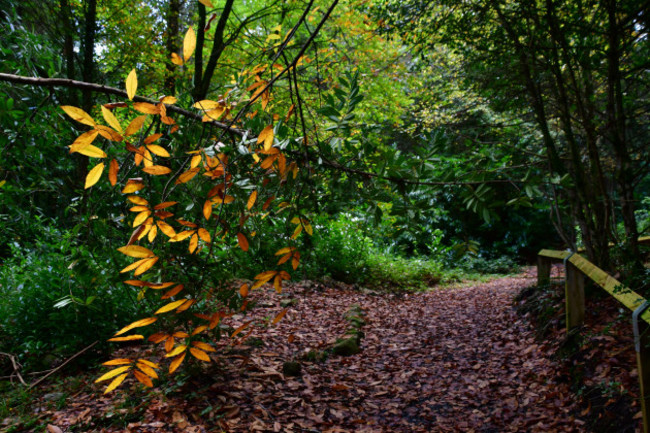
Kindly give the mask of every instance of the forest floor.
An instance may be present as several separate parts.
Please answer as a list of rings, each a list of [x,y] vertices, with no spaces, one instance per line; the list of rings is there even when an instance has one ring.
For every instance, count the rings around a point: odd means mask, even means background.
[[[517,296],[536,282],[532,271],[483,283],[436,289],[424,293],[384,294],[342,286],[305,283],[291,285],[281,299],[270,297],[258,300],[254,316],[273,318],[289,300],[292,305],[281,322],[258,330],[241,345],[223,347],[210,366],[194,372],[192,376],[182,373],[163,380],[153,392],[128,379],[117,392],[104,396],[100,386],[90,384],[94,378],[76,378],[76,393],[59,397],[56,405],[46,396],[34,402],[34,408],[43,423],[33,431],[66,432],[251,432],[540,432],[635,431],[639,423],[638,406],[634,398],[634,357],[628,340],[600,332],[590,334],[561,360],[557,355],[563,348],[561,314],[554,313],[545,318],[544,340],[540,339],[539,310],[534,313],[530,300],[540,301],[537,296]],[[350,335],[351,327],[362,331],[361,353],[342,357],[331,352],[338,338]],[[608,430],[593,420],[611,417],[610,412],[627,418],[625,422],[614,420],[615,430]],[[572,377],[578,360],[592,366],[581,371],[579,385]],[[589,394],[602,382],[611,388],[612,398],[604,400],[605,391]],[[228,325],[234,329],[251,317],[235,316]],[[116,357],[126,354],[121,351],[151,351],[138,346],[118,351]],[[615,342],[623,342],[623,349],[615,351]],[[582,342],[596,342],[597,351]],[[558,299],[549,293],[550,304]]]

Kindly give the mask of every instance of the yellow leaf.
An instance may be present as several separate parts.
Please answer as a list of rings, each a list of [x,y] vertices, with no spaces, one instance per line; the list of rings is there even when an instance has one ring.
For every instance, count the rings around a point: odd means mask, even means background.
[[[133,361],[131,359],[125,358],[121,358],[119,359],[115,359],[102,363],[102,365],[109,366],[120,365],[131,364]]]
[[[143,171],[149,174],[154,175],[165,175],[171,173],[171,169],[164,166],[154,165],[152,166],[143,168]]]
[[[178,368],[183,361],[187,353],[183,353],[177,357],[170,363],[169,372],[171,374]]]
[[[201,155],[194,155],[191,160],[190,166],[191,168],[195,168],[198,167],[198,166],[202,160],[202,159]]]
[[[158,145],[153,144],[146,145],[146,147],[154,154],[163,157],[170,157],[170,155],[167,150],[162,147]]]
[[[206,112],[202,119],[202,122],[210,122],[216,120],[217,120],[222,116],[225,111],[225,107],[220,107]]]
[[[241,233],[237,233],[237,235],[238,243],[241,249],[246,252],[249,248],[249,244],[247,238],[240,232]]]
[[[158,364],[142,358],[139,358],[137,362],[148,366],[154,369],[159,369],[160,367]]]
[[[152,243],[157,235],[157,227],[153,225],[153,220],[151,217],[147,222],[147,224],[145,224],[147,228],[147,238],[150,243]],[[137,271],[133,274],[135,275],[139,275]]]
[[[160,220],[156,222],[160,230],[166,235],[171,238],[177,235],[175,231],[174,228],[165,222]]]
[[[84,188],[86,189],[91,187],[99,181],[105,165],[104,163],[100,163],[88,172],[86,177],[85,184]]]
[[[256,201],[258,193],[257,194],[257,190],[254,190],[250,195],[247,204],[247,209],[250,210],[254,205]]]
[[[311,236],[313,235],[313,229],[311,225],[312,224],[306,223],[304,224],[304,228],[307,234]]]
[[[200,170],[200,167],[195,167],[185,172],[179,176],[175,183],[178,184],[187,182],[197,175]],[[200,161],[200,157],[199,155],[199,159]]]
[[[106,340],[108,341],[115,342],[132,341],[141,340],[145,339],[143,335],[130,335],[132,336],[120,337],[116,337]]]
[[[160,314],[168,312],[174,310],[187,301],[187,299],[180,299],[182,300],[175,301],[168,304],[164,306],[157,310],[154,314]]]
[[[141,178],[135,178],[127,180],[127,183],[121,192],[124,194],[132,193],[140,190],[144,188],[144,183],[143,183]]]
[[[129,136],[134,134],[138,132],[142,127],[146,119],[146,115],[142,115],[137,117],[133,119],[127,128],[124,134],[125,136]]]
[[[171,60],[173,64],[180,66],[183,64],[183,61],[177,53],[171,53]]]
[[[106,126],[100,125],[96,125],[96,129],[100,135],[101,135],[108,140],[119,142],[123,141],[123,137],[118,132],[111,128]]]
[[[124,366],[112,370],[106,373],[94,381],[94,383],[96,383],[110,379],[130,369],[132,367],[128,366]]]
[[[150,377],[156,379],[158,378],[158,376],[154,369],[149,365],[139,362],[136,364],[139,369]]]
[[[170,352],[164,356],[169,357],[173,357],[183,352],[187,349],[187,346],[185,345],[179,345]]]
[[[131,195],[126,198],[129,200],[129,201],[137,205],[147,206],[149,204],[147,200],[142,197],[135,195]]]
[[[199,2],[205,6],[210,9],[213,9],[214,7],[210,1],[208,0],[199,0]]]
[[[148,387],[153,387],[153,384],[150,377],[137,370],[134,370],[133,373],[137,380],[143,384]]]
[[[144,260],[146,261],[139,266],[138,267],[134,273],[134,276],[138,276],[142,274],[151,268],[159,259],[159,257],[153,257],[155,258],[145,259]],[[153,226],[152,233],[155,228]]]
[[[119,122],[113,113],[108,109],[104,106],[102,104],[101,108],[102,114],[105,120],[108,124],[109,125],[121,134],[123,133],[122,127],[121,126]]]
[[[192,355],[196,358],[203,361],[207,362],[211,362],[211,360],[207,353],[199,349],[195,348],[190,348],[189,350]]]
[[[90,126],[95,127],[95,122],[90,115],[83,110],[79,108],[72,106],[61,106],[60,108],[70,117],[74,120],[80,123]]]
[[[194,329],[191,335],[194,336],[201,333],[207,329],[208,328],[207,325],[201,325]],[[195,347],[197,342],[196,341],[192,343]]]
[[[69,146],[70,152],[71,153],[77,152],[83,148],[89,145],[94,141],[98,134],[98,131],[94,130],[91,130],[84,133],[76,138],[72,145]]]
[[[128,372],[119,376],[112,381],[109,385],[104,392],[104,394],[108,393],[112,391],[118,387],[125,379],[128,375]]]
[[[119,170],[119,166],[117,161],[114,159],[112,159],[109,166],[109,174],[108,174],[110,185],[115,186],[117,182],[117,175]]]
[[[151,317],[143,319],[142,319],[132,323],[123,328],[113,335],[117,336],[127,332],[132,329],[139,327],[147,326],[157,321],[158,317]]]
[[[206,343],[199,341],[194,341],[193,340],[192,345],[204,351],[209,352],[216,352],[216,348],[215,350],[213,347]]]
[[[193,104],[193,108],[197,108],[206,111],[212,110],[223,107],[223,104],[219,102],[210,100],[202,100]]]
[[[183,58],[186,63],[190,57],[191,57],[195,49],[196,45],[196,35],[193,29],[190,26],[184,38],[183,47]]]
[[[133,100],[134,95],[135,96],[138,84],[137,81],[137,77],[135,68],[132,70],[127,77],[126,82],[126,89],[129,100]],[[129,135],[131,134],[126,134]]]
[[[285,308],[273,319],[272,324],[276,324],[277,323],[284,317],[288,310],[288,308]]]
[[[182,241],[186,239],[195,233],[195,230],[188,230],[178,233],[174,237],[170,239],[170,242],[178,242]]]
[[[119,248],[118,247],[118,251],[128,256],[136,258],[146,258],[153,257],[154,253],[150,250],[144,247],[136,245],[129,245]]]
[[[148,260],[150,259],[146,258],[135,262],[124,268],[119,272],[122,273],[128,272],[134,269],[135,269],[144,263]]]
[[[157,106],[150,103],[142,102],[137,102],[133,104],[133,108],[136,110],[141,112],[145,114],[151,114],[155,115],[160,114],[160,108]]]
[[[77,153],[90,157],[97,158],[105,158],[108,156],[107,155],[104,151],[97,147],[93,145],[90,144],[85,146],[78,150],[77,149]]]
[[[257,144],[264,143],[264,150],[266,151],[270,150],[273,144],[274,134],[272,125],[268,125],[270,126],[265,127],[259,135],[257,140]]]
[[[151,215],[151,211],[149,210],[145,210],[147,211],[140,212],[136,217],[133,222],[133,227],[136,227],[140,225],[144,222],[145,222],[147,218]]]

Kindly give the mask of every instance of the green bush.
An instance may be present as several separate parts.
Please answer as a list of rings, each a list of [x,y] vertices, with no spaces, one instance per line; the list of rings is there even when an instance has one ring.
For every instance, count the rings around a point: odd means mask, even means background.
[[[96,340],[101,341],[94,350],[95,355],[108,347],[105,341],[122,325],[137,317],[138,305],[134,293],[128,293],[128,288],[119,282],[119,275],[110,262],[98,263],[90,248],[76,246],[73,232],[63,232],[34,220],[34,224],[41,224],[41,233],[32,245],[11,244],[12,255],[0,268],[0,349],[17,355],[26,368],[47,368],[70,356]]]
[[[459,261],[455,263],[460,269],[466,272],[473,272],[481,274],[505,274],[517,272],[520,266],[511,258],[507,256],[491,259],[467,254]]]
[[[363,276],[362,283],[371,287],[377,288],[406,290],[411,289],[425,289],[438,283],[442,278],[442,267],[441,263],[431,259],[413,258],[406,258],[374,252],[367,256],[366,261],[367,273]]]

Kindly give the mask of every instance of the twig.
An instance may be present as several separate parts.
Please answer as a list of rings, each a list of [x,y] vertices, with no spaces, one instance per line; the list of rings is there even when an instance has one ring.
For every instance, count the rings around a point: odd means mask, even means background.
[[[71,361],[99,343],[99,339],[75,354],[69,358],[59,366],[53,369],[47,374],[30,385],[29,384],[29,389],[34,387],[43,381],[48,377],[56,372],[62,368]]]
[[[15,375],[24,386],[28,386],[27,385],[22,377],[20,373],[20,364],[16,361],[16,357],[13,355],[8,353],[2,352],[0,352],[0,355],[8,357],[11,361],[14,369],[14,371],[8,378],[10,379]]]

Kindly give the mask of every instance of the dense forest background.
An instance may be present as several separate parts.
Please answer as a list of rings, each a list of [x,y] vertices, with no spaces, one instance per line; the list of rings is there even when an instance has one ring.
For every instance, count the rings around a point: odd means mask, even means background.
[[[588,258],[643,292],[649,281],[637,240],[650,230],[649,133],[649,3],[627,0],[463,1],[375,0],[353,1],[196,1],[48,0],[40,2],[0,0],[0,223],[0,347],[34,369],[45,368],[161,306],[155,283],[182,280],[190,300],[202,309],[214,298],[223,310],[246,308],[248,289],[229,287],[232,279],[246,279],[254,290],[257,283],[326,278],[372,288],[421,288],[482,273],[504,273],[533,262],[540,248],[584,248]],[[145,260],[162,257],[157,266],[126,271],[125,255]],[[149,206],[174,201],[176,221],[170,229],[160,209]],[[74,120],[61,106],[79,107],[92,119]],[[143,284],[125,285],[123,273],[135,270]],[[125,253],[117,248],[144,244],[149,252]],[[77,140],[90,132],[98,153]],[[150,167],[170,167],[170,181],[161,175]],[[100,158],[103,177],[91,181]],[[133,70],[137,79],[137,94],[128,78]],[[123,194],[131,181],[141,186]],[[150,116],[128,131],[142,114]]]

